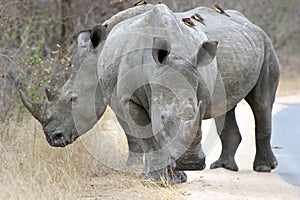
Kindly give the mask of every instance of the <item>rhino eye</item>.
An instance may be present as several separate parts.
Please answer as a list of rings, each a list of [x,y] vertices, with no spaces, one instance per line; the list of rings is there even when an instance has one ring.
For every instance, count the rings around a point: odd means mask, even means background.
[[[73,93],[70,97],[69,101],[75,103],[73,102],[77,102],[78,98],[77,94],[75,94]]]

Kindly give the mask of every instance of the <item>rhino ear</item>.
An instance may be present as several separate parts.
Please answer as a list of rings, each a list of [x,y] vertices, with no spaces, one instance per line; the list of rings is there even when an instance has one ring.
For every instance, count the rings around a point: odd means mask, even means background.
[[[82,49],[86,49],[88,48],[89,50],[90,46],[90,34],[91,36],[90,32],[92,31],[88,30],[84,30],[80,32],[79,31],[77,38],[77,40],[78,50]]]
[[[90,39],[92,43],[94,49],[95,48],[100,44],[100,43],[106,39],[106,31],[105,27],[101,25],[98,25],[94,27],[91,31]]]
[[[168,55],[170,54],[171,48],[171,44],[166,39],[157,37],[155,37],[154,36],[153,41],[152,55],[154,59],[157,64],[165,64],[167,60]]]
[[[195,64],[199,67],[208,65],[214,59],[216,55],[218,42],[214,41],[209,41],[211,42],[204,42],[199,49],[196,56],[196,62]]]

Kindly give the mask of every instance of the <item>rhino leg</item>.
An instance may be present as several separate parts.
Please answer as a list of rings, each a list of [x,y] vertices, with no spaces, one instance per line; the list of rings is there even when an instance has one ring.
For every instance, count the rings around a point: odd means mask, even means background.
[[[279,64],[276,56],[274,50],[270,49],[272,50],[267,51],[265,57],[265,61],[258,81],[256,85],[248,95],[245,99],[250,106],[253,112],[255,120],[255,128],[256,150],[256,154],[253,166],[253,170],[260,172],[269,172],[274,169],[278,166],[277,160],[272,151],[270,142],[271,138],[272,124],[272,109],[279,80]]]
[[[255,121],[255,127],[256,149],[256,154],[254,163],[253,168],[255,171],[262,172],[269,172],[277,167],[278,163],[272,151],[270,142],[271,138],[271,131],[272,123],[271,125],[272,113],[271,115],[272,109],[272,103],[265,103],[262,101],[258,103],[253,98],[253,94],[250,93],[250,94],[246,99],[252,109],[254,115]]]
[[[160,181],[163,179],[168,180],[167,165],[167,159],[168,159],[167,155],[163,152],[161,150],[160,146],[156,140],[154,136],[149,138],[143,138],[143,148],[145,152],[145,173],[146,171],[145,179],[149,179],[153,181]]]
[[[168,170],[168,176],[169,176],[171,181],[168,182],[179,184],[177,183],[183,183],[187,181],[187,174],[183,171],[181,171],[173,170],[169,165]]]
[[[164,180],[170,183],[176,183],[183,182],[187,178],[184,179],[185,174],[178,172],[174,173],[170,173],[168,165],[170,164],[169,155],[161,147],[161,146],[153,134],[151,123],[148,112],[140,105],[131,100],[127,100],[123,100],[124,107],[124,111],[126,118],[126,123],[122,123],[122,120],[120,120],[122,124],[128,138],[128,142],[129,148],[132,148],[132,153],[129,154],[129,158],[128,162],[130,162],[131,158],[135,159],[137,154],[133,151],[141,151],[140,147],[142,147],[142,152],[144,152],[145,160],[144,164],[146,173],[145,178],[154,181],[160,182]]]
[[[140,165],[144,163],[143,160],[144,154],[143,150],[141,146],[141,142],[140,139],[130,135],[131,134],[126,133],[127,140],[129,149],[129,152],[127,162],[127,166],[129,166]]]
[[[254,163],[253,168],[255,171],[262,172],[269,172],[277,167],[278,163],[272,151],[270,142],[271,138],[271,117],[272,105],[266,106],[255,104],[250,97],[247,97],[247,101],[250,105],[253,111],[254,116],[255,120],[255,127],[256,149],[256,154]]]
[[[145,176],[145,179],[157,182],[167,182],[170,184],[175,184],[182,183],[187,181],[187,177],[186,173],[182,171],[178,171],[173,169],[174,167],[169,164],[171,163],[175,163],[175,160],[171,161],[169,159],[169,155],[164,152],[164,151],[156,140],[154,136],[150,138],[144,138],[143,140],[145,155],[145,171],[147,172]]]
[[[212,169],[219,168],[223,168],[234,171],[238,171],[238,167],[235,161],[234,157],[237,149],[241,141],[241,137],[236,120],[234,111],[235,109],[234,107],[233,109],[229,111],[225,114],[215,119],[217,130],[221,140],[222,147],[222,151],[219,159],[213,163],[211,164],[210,168]]]
[[[183,171],[174,171],[169,169],[164,168],[154,171],[152,171],[146,174],[145,179],[146,180],[150,180],[156,182],[168,182],[168,184],[176,184],[183,183],[187,181],[187,176],[185,172]]]
[[[128,167],[132,167],[142,165],[143,163],[144,152],[142,146],[142,139],[137,137],[133,136],[132,135],[129,128],[127,123],[119,118],[117,117],[120,124],[125,132],[128,144],[129,151],[127,161],[126,163]]]

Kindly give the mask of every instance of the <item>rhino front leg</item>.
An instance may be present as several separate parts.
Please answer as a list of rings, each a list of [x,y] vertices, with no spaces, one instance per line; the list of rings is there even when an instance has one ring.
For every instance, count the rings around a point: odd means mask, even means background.
[[[219,159],[213,163],[212,163],[210,167],[211,169],[220,168],[222,167],[233,171],[238,171],[238,167],[235,161],[234,157],[237,149],[241,141],[241,137],[236,120],[234,111],[235,107],[233,109],[229,111],[225,114],[219,117],[215,118],[216,125],[218,133],[220,137],[222,146],[222,151]]]
[[[148,113],[144,107],[136,103],[132,99],[128,100],[124,99],[124,111],[126,118],[126,122],[128,126],[124,126],[128,135],[129,135],[128,140],[130,148],[140,151],[141,146],[145,157],[145,171],[146,173],[145,178],[160,182],[163,179],[171,183],[175,183],[184,182],[178,180],[177,176],[185,176],[179,172],[173,173],[170,172],[169,167],[170,163],[171,163],[169,154],[167,154],[153,134],[151,123]],[[132,158],[134,158],[136,154],[132,153]],[[130,160],[130,153],[129,158]]]
[[[173,168],[176,166],[175,162],[176,161],[171,159],[169,154],[166,153],[164,149],[160,146],[155,137],[150,138],[144,139],[145,161],[145,170],[146,172],[145,179],[149,179],[156,182],[167,182],[170,184],[175,184],[182,183],[187,181],[187,176],[185,172],[176,170]]]
[[[128,162],[129,166],[132,160],[136,160],[135,153],[132,153],[136,150],[140,151],[139,147],[142,147],[142,151],[144,152],[145,156],[144,170],[146,174],[144,178],[149,179],[156,181],[160,181],[162,177],[167,177],[167,168],[166,170],[167,162],[167,158],[163,152],[159,153],[160,151],[160,147],[153,135],[151,124],[151,120],[146,109],[140,104],[136,103],[133,99],[138,99],[133,97],[132,95],[131,99],[123,99],[123,106],[126,123],[119,119],[122,124],[127,136],[129,148],[131,148],[129,155]]]
[[[139,166],[143,164],[144,152],[142,146],[142,142],[143,142],[141,138],[133,136],[132,133],[131,133],[127,123],[119,118],[120,117],[117,117],[119,122],[123,129],[125,133],[127,139],[129,152],[128,155],[127,161],[126,163],[128,167],[130,167]]]
[[[127,140],[128,144],[129,152],[127,162],[127,166],[130,166],[141,165],[145,162],[143,160],[144,156],[144,152],[142,148],[142,143],[141,139],[130,135],[131,134],[126,133]]]
[[[153,181],[160,181],[163,179],[167,180],[168,179],[167,170],[167,164],[168,166],[167,160],[168,158],[166,154],[161,150],[160,146],[155,139],[155,137],[151,137],[149,138],[144,138],[143,141],[143,146],[145,153],[145,170],[146,174],[145,175],[145,179],[149,179]]]

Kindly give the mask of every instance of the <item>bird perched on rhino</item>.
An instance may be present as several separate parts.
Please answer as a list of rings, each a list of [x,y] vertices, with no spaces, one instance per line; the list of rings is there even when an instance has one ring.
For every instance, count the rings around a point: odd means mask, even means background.
[[[146,1],[143,0],[139,1],[135,3],[134,2],[134,6],[136,6],[147,5],[147,1]]]
[[[196,13],[192,16],[191,17],[191,18],[201,23],[206,26],[205,22],[204,24],[204,19],[200,14]]]
[[[185,24],[186,25],[190,27],[194,27],[195,25],[193,21],[189,18],[182,18],[182,20]]]
[[[229,15],[225,12],[223,8],[221,8],[216,2],[214,5],[216,11],[219,13],[227,16],[230,17],[230,15]]]

